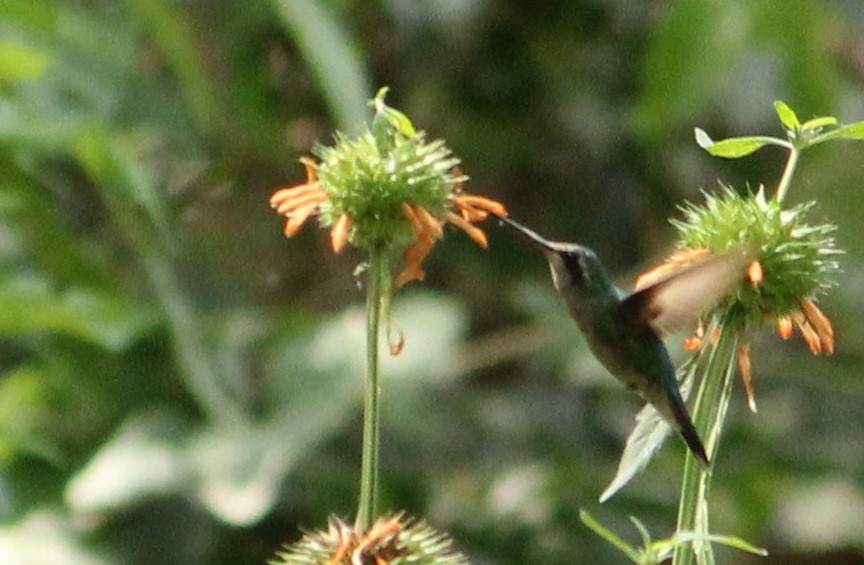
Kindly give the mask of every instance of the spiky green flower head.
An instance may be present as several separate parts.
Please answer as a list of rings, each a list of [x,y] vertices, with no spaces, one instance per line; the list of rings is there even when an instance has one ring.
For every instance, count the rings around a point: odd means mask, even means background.
[[[742,327],[758,327],[768,318],[788,315],[801,309],[801,299],[814,299],[836,284],[835,277],[839,269],[835,256],[843,252],[836,247],[834,235],[836,228],[833,224],[808,225],[806,216],[816,203],[811,201],[785,210],[776,199],[766,200],[763,186],[754,194],[742,195],[724,185],[718,194],[705,194],[705,203],[700,206],[690,204],[682,208],[684,220],[672,220],[673,225],[680,231],[680,247],[691,249],[707,249],[716,254],[735,248],[744,248],[757,266],[751,264],[750,281],[742,275],[742,283],[714,312],[720,315],[725,325],[733,324]],[[751,280],[756,275],[761,280]]]
[[[447,208],[448,198],[467,178],[454,168],[461,162],[441,140],[428,141],[425,132],[416,130],[407,115],[384,104],[387,87],[381,89],[370,103],[376,111],[371,127],[353,139],[337,133],[334,146],[317,145],[312,151],[320,160],[317,166],[318,183],[330,198],[321,205],[319,217],[323,227],[333,226],[343,215],[350,218],[348,241],[360,247],[405,246],[415,238],[411,224],[404,211],[403,204],[422,207],[435,216],[441,216]]]
[[[468,565],[468,559],[452,549],[452,541],[445,535],[435,530],[423,521],[407,519],[401,514],[390,517],[380,518],[365,532],[359,532],[352,526],[335,517],[330,517],[328,529],[308,533],[298,542],[279,553],[277,561],[271,561],[269,565],[353,565],[359,563],[381,563],[389,565]]]

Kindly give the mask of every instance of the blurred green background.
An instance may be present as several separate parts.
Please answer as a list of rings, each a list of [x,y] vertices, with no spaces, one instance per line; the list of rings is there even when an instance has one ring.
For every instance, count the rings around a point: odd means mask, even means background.
[[[356,131],[369,116],[366,101],[381,84],[392,87],[388,100],[434,137],[446,138],[472,179],[467,189],[505,201],[513,216],[546,235],[592,246],[622,282],[672,250],[677,206],[724,181],[739,188],[776,183],[785,155],[771,148],[742,161],[714,160],[695,146],[692,127],[704,127],[713,137],[780,132],[771,103],[782,98],[802,116],[836,115],[843,123],[864,119],[864,1],[413,0],[2,0],[0,15],[0,562],[14,564],[262,564],[303,529],[322,527],[331,512],[352,519],[358,493],[362,370],[362,291],[353,275],[360,253],[330,254],[326,234],[311,225],[289,242],[266,200],[275,189],[305,179],[297,160],[316,142],[329,143],[334,130]],[[428,518],[477,564],[622,563],[624,558],[580,523],[581,507],[636,544],[639,538],[627,516],[637,515],[658,538],[673,531],[684,449],[671,440],[642,476],[604,506],[596,500],[612,476],[639,403],[593,361],[554,293],[542,258],[490,222],[488,251],[453,231],[427,259],[428,280],[410,285],[397,295],[396,319],[409,340],[403,356],[385,361],[383,391],[383,507]],[[804,154],[790,202],[818,199],[811,221],[837,223],[843,273],[838,288],[821,302],[839,337],[834,357],[813,358],[799,338],[783,343],[769,330],[752,337],[758,414],[749,414],[738,386],[714,479],[712,528],[770,549],[767,560],[719,550],[723,563],[864,563],[864,236],[864,143],[829,143]]]

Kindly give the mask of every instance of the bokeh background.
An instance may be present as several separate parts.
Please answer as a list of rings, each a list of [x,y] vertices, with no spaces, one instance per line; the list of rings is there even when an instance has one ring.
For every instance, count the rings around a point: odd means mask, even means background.
[[[362,371],[362,292],[352,271],[364,257],[353,250],[332,256],[325,233],[311,225],[290,241],[266,201],[274,189],[305,179],[297,159],[338,131],[356,132],[369,117],[366,102],[380,85],[392,87],[388,100],[462,157],[471,190],[506,202],[513,216],[547,235],[592,246],[622,283],[672,250],[677,206],[724,182],[739,188],[776,184],[786,156],[771,148],[740,161],[713,160],[693,143],[693,127],[703,127],[714,137],[781,133],[771,102],[782,98],[804,118],[835,114],[843,123],[864,119],[864,1],[728,0],[634,2],[630,0],[2,0],[0,15],[0,562],[14,564],[262,564],[303,529],[322,527],[331,512],[351,520],[358,492]],[[385,362],[383,390],[383,507],[427,518],[478,564],[624,563],[624,557],[580,524],[582,508],[635,544],[640,539],[628,516],[637,516],[659,539],[673,531],[684,448],[671,440],[641,476],[604,506],[596,500],[612,476],[639,403],[595,363],[552,289],[542,258],[490,222],[488,251],[453,231],[427,259],[427,281],[409,285],[396,298],[396,320],[409,340],[403,356]],[[789,201],[818,200],[810,219],[837,223],[843,271],[837,288],[821,302],[839,337],[834,357],[813,357],[799,339],[782,343],[769,329],[752,337],[758,414],[749,413],[738,386],[714,478],[712,528],[770,549],[766,560],[720,550],[723,563],[864,563],[864,176],[864,143],[837,142],[804,153]]]

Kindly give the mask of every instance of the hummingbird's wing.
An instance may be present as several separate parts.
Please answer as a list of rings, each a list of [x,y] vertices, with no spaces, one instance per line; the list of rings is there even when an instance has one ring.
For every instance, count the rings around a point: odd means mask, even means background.
[[[695,325],[702,314],[717,304],[744,277],[749,255],[744,249],[734,249],[687,266],[625,297],[622,303],[623,309],[647,321],[657,334],[661,337]]]

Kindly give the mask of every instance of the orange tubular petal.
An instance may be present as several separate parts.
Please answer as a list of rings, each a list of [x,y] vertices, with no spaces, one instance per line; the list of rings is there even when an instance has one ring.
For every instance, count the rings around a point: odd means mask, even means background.
[[[685,339],[683,343],[684,349],[689,352],[697,351],[701,347],[702,343],[702,339],[695,335]]]
[[[331,230],[330,236],[331,242],[331,247],[334,252],[338,254],[342,252],[348,240],[348,236],[351,224],[350,218],[347,214],[343,214],[338,219]]]
[[[421,206],[415,206],[413,210],[415,213],[416,217],[425,228],[425,232],[430,234],[435,238],[439,238],[443,237],[443,229],[440,221],[425,208]]]
[[[357,547],[352,554],[352,563],[357,563],[358,565],[367,561],[365,558],[370,556],[368,551],[374,548],[379,543],[395,535],[402,529],[402,525],[399,521],[398,516],[380,525],[375,526],[364,535]]]
[[[758,412],[755,400],[755,393],[752,381],[752,373],[750,352],[750,348],[749,344],[744,344],[739,346],[738,353],[738,363],[746,393],[749,409],[754,413]]]
[[[422,226],[418,217],[415,211],[412,206],[405,202],[404,201],[401,205],[403,212],[409,221],[411,225],[413,231],[419,236],[423,231]]]
[[[784,340],[787,340],[791,338],[793,331],[792,319],[788,316],[782,316],[777,318],[777,328],[779,336]]]
[[[345,558],[351,550],[353,545],[353,541],[351,538],[347,538],[342,540],[337,550],[333,555],[331,559],[327,563],[327,565],[341,565]]]
[[[447,213],[445,217],[446,220],[464,231],[479,245],[484,248],[488,247],[488,241],[485,234],[482,230],[471,224],[459,216],[453,213]]]
[[[408,267],[413,265],[419,268],[424,259],[428,256],[433,246],[428,245],[424,242],[417,242],[406,250],[403,255],[403,259]]]
[[[471,207],[463,206],[460,210],[463,218],[470,223],[483,221],[487,218],[489,214],[488,212]]]
[[[423,280],[425,277],[425,272],[422,268],[421,264],[432,249],[432,242],[428,241],[420,240],[406,250],[403,255],[406,266],[403,270],[397,277],[394,283],[397,289],[414,280]]]
[[[409,222],[419,241],[428,243],[434,240],[434,236],[429,231],[420,218],[418,214],[419,207],[415,207],[403,202],[401,206]]]
[[[404,333],[399,329],[396,339],[389,339],[389,352],[391,356],[395,357],[400,355],[405,345],[405,340]]]
[[[793,317],[804,339],[811,351],[815,355],[820,355],[822,352],[822,343],[818,334],[807,319],[799,312],[797,316]]]
[[[308,218],[314,211],[317,207],[317,203],[312,203],[300,208],[296,209],[287,220],[284,231],[285,237],[291,237],[298,233]]]
[[[460,208],[467,208],[478,209],[492,214],[498,217],[507,217],[508,213],[505,206],[500,202],[481,196],[469,194],[459,194],[454,197],[457,204]]]
[[[816,331],[826,354],[833,354],[835,342],[833,327],[830,321],[814,302],[804,297],[800,302],[803,314],[807,320]]]
[[[406,284],[415,280],[425,280],[425,272],[419,267],[413,265],[405,268],[396,278],[394,284],[397,289],[401,288]]]
[[[764,278],[764,274],[761,263],[755,260],[749,264],[747,271],[747,275],[748,279],[754,286],[760,284]]]
[[[283,198],[274,206],[271,200],[271,206],[275,209],[278,214],[283,215],[289,214],[294,209],[299,208],[311,203],[317,204],[327,200],[328,196],[320,189],[306,192],[290,198]]]
[[[312,183],[317,182],[316,163],[311,157],[305,156],[297,160],[305,167],[307,175],[307,183]]]
[[[313,193],[323,193],[323,189],[316,183],[307,183],[290,187],[283,187],[274,192],[270,199],[271,207],[276,207],[286,200],[292,200]]]

